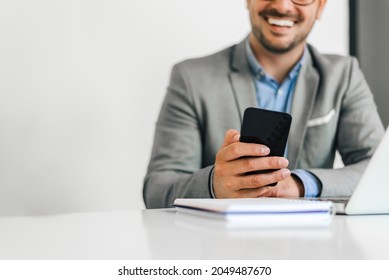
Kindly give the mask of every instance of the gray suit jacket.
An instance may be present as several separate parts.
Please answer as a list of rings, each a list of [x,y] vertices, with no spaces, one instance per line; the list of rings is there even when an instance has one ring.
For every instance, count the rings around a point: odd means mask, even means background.
[[[148,170],[144,183],[143,196],[147,208],[169,207],[176,198],[211,198],[209,185],[211,171],[215,160],[215,156],[222,144],[226,130],[233,128],[240,131],[244,109],[248,107],[256,107],[255,89],[252,75],[247,64],[244,42],[206,57],[184,61],[174,66],[171,76],[170,84],[156,125],[155,138]],[[299,75],[292,104],[292,115],[293,119],[288,142],[289,169],[306,169],[318,177],[323,185],[321,196],[347,196],[351,195],[377,145],[382,137],[384,130],[376,109],[372,94],[354,58],[319,54],[312,46],[308,46],[308,54]],[[336,150],[341,154],[345,167],[340,169],[332,169]]]

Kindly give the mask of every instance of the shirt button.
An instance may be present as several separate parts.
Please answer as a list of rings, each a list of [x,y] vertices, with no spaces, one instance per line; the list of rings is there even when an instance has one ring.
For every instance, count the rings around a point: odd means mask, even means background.
[[[282,95],[283,93],[282,89],[279,89],[277,93],[279,94],[277,95]]]

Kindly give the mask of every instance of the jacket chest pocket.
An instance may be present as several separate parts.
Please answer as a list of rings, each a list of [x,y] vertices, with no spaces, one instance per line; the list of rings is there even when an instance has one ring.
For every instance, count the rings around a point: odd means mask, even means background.
[[[308,121],[306,133],[300,156],[299,163],[300,168],[321,168],[326,167],[331,168],[332,166],[336,148],[336,143],[337,123],[335,115],[335,111],[333,108],[329,113],[319,117],[312,118]]]

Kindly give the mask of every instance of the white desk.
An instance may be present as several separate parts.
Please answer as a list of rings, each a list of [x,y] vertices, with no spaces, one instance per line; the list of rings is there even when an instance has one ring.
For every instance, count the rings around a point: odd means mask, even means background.
[[[214,227],[197,219],[185,218],[171,210],[154,210],[71,214],[50,216],[28,217],[0,217],[0,259],[194,259],[389,259],[389,215],[348,217],[336,215],[330,228],[318,230],[309,229],[257,230],[228,230],[221,227]]]

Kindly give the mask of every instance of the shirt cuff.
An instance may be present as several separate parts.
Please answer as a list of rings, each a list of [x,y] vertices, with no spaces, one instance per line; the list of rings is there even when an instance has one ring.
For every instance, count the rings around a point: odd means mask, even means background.
[[[213,167],[210,173],[209,180],[209,190],[211,195],[212,196],[210,197],[215,199],[216,198],[213,187],[213,183],[214,171],[214,167]]]
[[[319,197],[321,193],[322,188],[322,184],[321,182],[316,176],[309,172],[305,170],[300,169],[292,170],[292,174],[298,177],[302,182],[305,190],[304,197]]]

